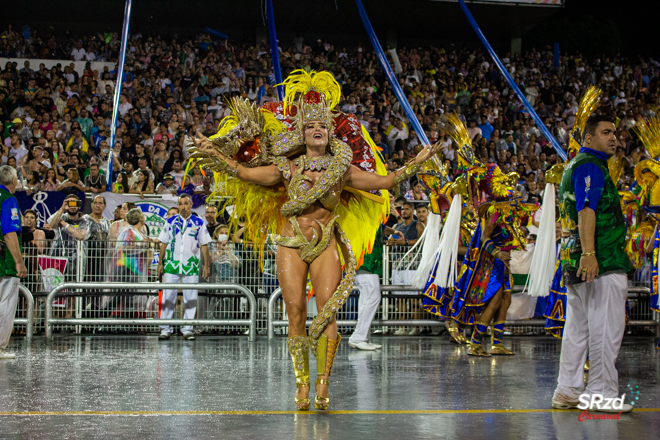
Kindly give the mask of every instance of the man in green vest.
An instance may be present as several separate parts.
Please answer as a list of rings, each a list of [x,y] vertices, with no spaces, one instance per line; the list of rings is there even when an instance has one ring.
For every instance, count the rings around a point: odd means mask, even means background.
[[[12,330],[14,321],[17,303],[19,278],[27,277],[27,270],[23,260],[20,234],[21,230],[20,214],[17,201],[13,194],[18,184],[16,169],[6,165],[0,167],[0,227],[1,231],[0,238],[0,360],[7,359],[15,359],[15,354],[6,351]]]
[[[609,174],[607,161],[615,152],[617,143],[614,120],[608,116],[592,115],[587,121],[579,154],[566,165],[559,189],[559,203],[562,231],[561,257],[565,285],[567,289],[567,308],[558,382],[552,401],[553,408],[562,409],[576,408],[610,412],[629,412],[633,406],[624,403],[622,407],[602,409],[597,405],[590,407],[593,397],[618,398],[618,376],[615,363],[625,330],[625,306],[627,294],[627,273],[633,269],[625,251],[626,225],[620,206],[618,191]],[[590,369],[586,389],[583,380],[583,368],[588,351],[590,362]]]

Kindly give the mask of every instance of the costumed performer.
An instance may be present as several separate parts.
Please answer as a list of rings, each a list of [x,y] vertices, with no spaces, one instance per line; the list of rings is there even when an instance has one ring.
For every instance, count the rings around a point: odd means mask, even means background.
[[[455,263],[457,267],[454,275],[460,270],[460,266],[466,253],[476,226],[476,220],[474,214],[474,210],[469,204],[470,199],[468,195],[466,175],[461,175],[453,182],[447,183],[440,188],[434,185],[435,176],[422,172],[418,174],[418,178],[431,193],[431,213],[442,215],[443,223],[447,220],[449,208],[453,201],[455,195],[461,195],[461,209],[460,236],[458,237],[456,254],[458,258]],[[440,252],[436,252],[430,273],[426,274],[426,279],[422,291],[424,297],[423,306],[424,310],[443,319],[449,334],[450,342],[460,344],[467,343],[464,333],[465,325],[455,321],[451,318],[455,291],[453,287],[455,280],[451,287],[438,287],[438,269],[440,265]]]
[[[442,119],[443,127],[459,146],[459,167],[470,176],[468,188],[470,201],[477,209],[478,223],[463,262],[455,288],[452,309],[452,319],[462,325],[474,325],[468,354],[473,356],[514,355],[512,351],[505,348],[502,344],[506,314],[511,302],[512,277],[509,269],[510,251],[525,249],[526,243],[519,228],[529,223],[531,215],[539,207],[535,204],[523,203],[520,196],[513,187],[517,174],[505,175],[496,164],[485,165],[477,160],[471,147],[471,141],[464,124],[455,114]],[[492,319],[493,323],[490,354],[482,349],[481,342]]]
[[[288,347],[293,361],[297,387],[295,402],[299,410],[309,410],[309,377],[308,354],[310,347],[317,359],[315,409],[327,410],[329,405],[329,381],[339,340],[335,316],[352,290],[358,262],[369,248],[378,228],[389,210],[387,198],[371,192],[389,189],[415,174],[423,163],[438,151],[439,145],[427,146],[404,167],[386,176],[381,162],[374,172],[367,172],[354,165],[356,152],[342,139],[349,139],[339,130],[347,130],[363,134],[372,154],[375,146],[354,116],[332,111],[341,97],[340,87],[330,73],[296,70],[285,81],[285,101],[278,105],[258,110],[245,101],[235,99],[232,103],[234,111],[214,139],[198,138],[193,156],[201,159],[201,166],[223,172],[227,178],[222,184],[225,195],[236,196],[235,217],[246,216],[246,236],[263,248],[264,234],[277,234],[277,272],[289,321]],[[309,274],[319,312],[309,328],[309,337],[305,327],[307,304],[306,287]]]

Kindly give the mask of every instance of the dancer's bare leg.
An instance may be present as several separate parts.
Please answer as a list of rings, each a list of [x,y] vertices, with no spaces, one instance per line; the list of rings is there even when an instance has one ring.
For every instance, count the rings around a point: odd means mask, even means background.
[[[336,239],[333,236],[328,247],[310,266],[310,276],[316,299],[317,310],[320,312],[326,303],[331,297],[339,285],[342,277],[341,263],[338,251]],[[325,327],[323,333],[331,340],[336,340],[338,336],[336,317]],[[319,383],[316,387],[317,396],[325,398],[329,396],[328,388],[327,384]],[[328,376],[317,376],[321,379],[328,379]]]
[[[289,322],[289,328],[288,333],[289,337],[298,336],[306,336],[307,301],[306,286],[308,267],[306,263],[301,260],[299,250],[285,247],[279,245],[276,257],[277,271],[283,298]],[[309,397],[309,387],[298,387],[296,393],[296,399],[303,399]]]

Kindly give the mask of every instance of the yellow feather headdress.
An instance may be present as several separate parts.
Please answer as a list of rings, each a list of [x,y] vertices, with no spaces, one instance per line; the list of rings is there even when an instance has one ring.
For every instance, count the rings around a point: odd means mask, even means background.
[[[600,105],[599,98],[602,94],[602,90],[594,86],[590,86],[586,91],[581,100],[575,118],[573,129],[571,132],[569,144],[569,157],[574,157],[578,152],[583,142],[584,130],[588,119],[597,109]]]
[[[660,117],[656,116],[648,119],[639,118],[636,123],[633,129],[637,134],[652,158],[657,160],[660,156]]]

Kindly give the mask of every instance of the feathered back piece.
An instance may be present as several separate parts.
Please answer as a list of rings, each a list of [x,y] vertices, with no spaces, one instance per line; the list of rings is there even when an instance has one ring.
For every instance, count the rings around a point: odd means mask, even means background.
[[[599,98],[602,94],[602,90],[594,86],[590,86],[586,91],[581,100],[575,118],[573,129],[571,132],[569,144],[569,157],[574,157],[578,152],[583,142],[584,130],[588,119],[597,109],[600,105]]]
[[[639,118],[633,129],[639,137],[652,158],[657,160],[660,156],[660,117],[656,116],[648,119]]]

